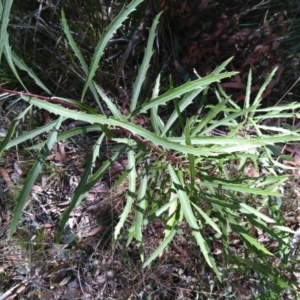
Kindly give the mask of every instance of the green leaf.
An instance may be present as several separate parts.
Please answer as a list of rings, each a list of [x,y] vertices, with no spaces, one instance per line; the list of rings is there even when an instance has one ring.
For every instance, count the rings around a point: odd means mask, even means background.
[[[153,45],[155,37],[155,30],[157,26],[158,22],[159,19],[162,13],[161,11],[155,18],[152,24],[149,34],[147,46],[145,50],[145,51],[142,63],[139,69],[137,76],[133,85],[133,90],[131,99],[130,110],[131,112],[135,110],[137,105],[138,98],[140,94],[141,88],[145,80],[147,71],[150,65],[150,61],[153,53]]]
[[[252,214],[268,223],[275,223],[276,221],[269,217],[261,213],[252,207],[244,203],[242,203],[240,204],[241,208],[241,212],[248,214]]]
[[[65,15],[63,9],[62,12],[62,23],[64,31],[67,37],[69,43],[79,61],[84,72],[87,77],[89,71],[88,69],[88,66],[80,50],[74,40],[71,34],[69,27],[65,18]],[[98,96],[95,88],[96,86],[95,82],[93,80],[89,85],[89,87],[101,111],[103,112],[103,109]]]
[[[145,166],[142,172],[142,177],[141,182],[138,193],[136,206],[135,211],[134,223],[135,231],[135,236],[138,248],[141,256],[141,260],[143,263],[144,259],[143,248],[143,238],[142,234],[143,222],[143,218],[145,210],[147,206],[146,193],[148,185],[148,177],[149,161],[150,160],[146,161]]]
[[[65,140],[71,137],[78,135],[85,134],[89,132],[96,131],[102,131],[99,125],[93,125],[89,126],[84,126],[78,127],[58,134],[57,139],[57,141]],[[45,143],[45,141],[26,148],[26,150],[33,150],[42,148]],[[14,145],[19,144],[18,139],[19,138],[15,138],[15,139],[9,142],[6,148],[10,148]],[[32,131],[27,133],[23,135],[19,137],[21,141],[21,139],[27,140],[31,134],[31,132],[33,136],[35,130]],[[40,129],[41,131],[47,127],[43,127],[36,129],[36,130]],[[49,124],[50,123],[52,122],[47,123]]]
[[[83,100],[85,96],[87,89],[91,84],[92,80],[99,65],[100,60],[109,41],[113,36],[116,31],[122,24],[126,20],[130,13],[132,13],[136,8],[143,0],[133,0],[130,4],[123,8],[116,18],[111,22],[109,26],[105,29],[97,45],[90,65],[85,84],[83,88],[81,99]]]
[[[193,155],[189,154],[188,153],[189,165],[189,169],[191,185],[191,189],[193,192],[195,185],[195,177],[196,179],[195,172],[195,160]],[[193,145],[191,144],[190,127],[190,120],[188,119],[187,118],[186,123],[185,130],[184,130],[186,142],[187,145],[189,146]]]
[[[193,203],[192,204],[195,208],[202,216],[205,220],[207,224],[211,226],[217,233],[222,234],[221,230],[219,228],[215,222],[199,207]]]
[[[155,106],[160,105],[165,105],[167,102],[179,97],[182,95],[197,89],[201,89],[203,90],[209,85],[213,83],[218,82],[223,79],[230,77],[236,74],[236,72],[228,72],[220,74],[211,74],[203,78],[192,81],[184,84],[179,87],[171,89],[165,93],[150,101],[137,108],[136,110],[132,112],[131,117],[139,113],[144,112]]]
[[[24,207],[34,184],[38,176],[42,169],[43,164],[50,153],[51,150],[56,141],[58,131],[65,117],[59,117],[50,133],[48,137],[47,142],[42,149],[38,155],[38,157],[35,162],[32,168],[28,174],[24,182],[24,185],[20,194],[17,199],[17,203],[13,211],[13,217],[10,225],[9,234],[9,238],[11,238],[17,227],[18,222],[20,218]]]
[[[35,82],[40,88],[46,92],[51,95],[52,94],[51,92],[38,77],[34,72],[34,71],[27,66],[23,60],[19,58],[17,54],[13,51],[11,53],[12,59],[16,66],[21,70],[23,70],[27,72],[28,74]]]
[[[147,261],[143,264],[143,268],[147,267],[150,263],[160,255],[161,255],[173,239],[178,229],[179,223],[180,225],[183,219],[183,214],[181,209],[179,212],[179,214],[175,214],[175,219],[173,223],[172,221],[172,226],[171,230],[169,230],[165,231],[165,236],[163,241],[150,256]]]
[[[243,232],[239,232],[239,233],[244,239],[248,241],[250,245],[255,247],[259,250],[265,253],[266,254],[273,256],[274,255],[270,252],[261,244],[255,239],[249,235]]]
[[[105,136],[103,133],[98,139],[93,148],[92,152],[87,161],[85,169],[81,177],[80,181],[73,194],[69,205],[65,210],[63,213],[59,222],[59,230],[56,235],[56,243],[59,243],[60,241],[61,236],[63,233],[64,228],[72,211],[82,200],[86,195],[88,191],[87,189],[86,191],[86,185],[92,173],[93,167],[94,169],[96,159],[99,155],[100,150],[100,146],[102,143],[103,139]]]
[[[121,127],[131,132],[136,135],[139,135],[147,140],[152,142],[156,146],[161,146],[167,149],[172,149],[176,151],[188,154],[188,153],[200,156],[209,156],[213,155],[209,149],[199,149],[187,146],[181,145],[177,143],[170,142],[167,138],[163,138],[145,129],[140,126],[130,123],[124,120],[117,119],[103,115],[92,115],[77,111],[68,109],[36,98],[32,98],[22,95],[22,99],[27,102],[47,110],[51,112],[65,117],[83,121],[91,123],[96,123],[104,125]]]
[[[178,103],[179,111],[182,112],[191,104],[195,98],[203,89],[201,88],[190,92],[186,93],[181,101]],[[176,110],[175,109],[169,118],[162,132],[162,136],[164,136],[171,127],[177,120],[178,115]]]
[[[194,214],[191,207],[190,200],[187,195],[184,188],[180,182],[175,171],[169,163],[168,168],[173,184],[178,196],[183,214],[189,225],[195,238],[196,238],[197,242],[206,261],[209,266],[212,267],[219,280],[221,281],[221,276],[220,272],[217,267],[214,259],[210,253],[209,248],[206,241],[203,237]]]
[[[3,51],[3,48],[7,46],[8,44],[8,39],[7,28],[8,26],[10,13],[12,4],[13,4],[13,0],[5,0],[4,2],[4,6],[2,6],[2,0],[0,3],[1,4],[0,9],[1,28],[0,33],[0,62],[1,60],[2,55]]]
[[[134,152],[131,148],[128,153],[128,164],[127,168],[128,172],[128,185],[127,199],[125,207],[122,214],[121,213],[120,219],[117,225],[116,224],[114,235],[115,239],[117,239],[121,229],[122,229],[127,218],[130,212],[135,198],[136,186],[136,178],[135,161]],[[129,145],[130,147],[130,142]]]
[[[12,123],[4,140],[1,142],[0,147],[0,157],[2,157],[2,155],[5,149],[8,149],[10,146],[10,140],[14,133],[19,123],[31,108],[32,107],[31,105],[25,109],[18,117],[14,119]],[[53,127],[56,124],[51,124],[52,126],[52,128],[50,125],[49,129],[53,128]]]
[[[256,270],[267,277],[270,280],[277,285],[279,285],[281,288],[290,290],[294,290],[294,289],[289,283],[290,280],[282,275],[275,269],[271,267],[266,268],[265,264],[258,263],[245,259],[236,256],[233,258],[233,262],[240,264],[246,265],[249,269]]]
[[[116,106],[112,101],[105,93],[101,88],[96,85],[97,86],[95,86],[98,93],[101,97],[103,101],[107,104],[108,108],[112,114],[115,118],[122,119],[124,118],[121,113]]]
[[[5,149],[8,149],[20,144],[41,134],[45,132],[50,131],[53,127],[55,125],[56,121],[51,121],[53,122],[49,122],[43,126],[37,128],[31,131],[23,133],[23,134],[9,141],[6,146]],[[44,142],[39,144],[39,147],[36,146],[38,145],[33,146],[32,150],[33,149],[38,149],[43,147],[46,142],[47,141]],[[57,141],[59,141],[59,135],[57,138]],[[27,113],[29,109],[26,109],[26,113]],[[25,111],[21,114],[24,115],[26,115],[24,113]],[[0,152],[0,157],[1,155],[1,150]]]
[[[220,188],[225,190],[229,190],[237,192],[242,192],[246,194],[252,194],[268,196],[280,196],[280,194],[275,192],[263,190],[263,189],[254,188],[248,187],[242,184],[234,184],[218,181],[220,182],[214,181],[216,182],[203,181],[202,184],[208,187]]]
[[[19,82],[23,87],[26,91],[27,91],[26,87],[20,77],[18,73],[13,60],[12,55],[11,46],[10,48],[8,41],[8,37],[4,42],[4,51],[6,59],[14,75],[18,80]]]

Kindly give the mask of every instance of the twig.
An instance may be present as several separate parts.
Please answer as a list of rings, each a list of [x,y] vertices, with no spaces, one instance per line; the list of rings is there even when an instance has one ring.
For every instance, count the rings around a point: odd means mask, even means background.
[[[278,101],[274,106],[277,106],[280,101],[288,94],[299,81],[300,79],[300,75],[299,77],[295,82],[288,90]]]
[[[0,295],[0,300],[4,300],[15,293],[17,289],[25,283],[26,283],[26,285],[28,284],[27,280],[25,280],[15,286],[11,288],[7,291],[4,294]]]
[[[6,89],[0,88],[0,92],[4,92],[13,95],[23,96],[32,97],[42,100],[61,105],[68,108],[77,110],[81,110],[79,107],[73,104],[64,101],[55,97],[48,97],[30,93],[26,92],[20,92]]]

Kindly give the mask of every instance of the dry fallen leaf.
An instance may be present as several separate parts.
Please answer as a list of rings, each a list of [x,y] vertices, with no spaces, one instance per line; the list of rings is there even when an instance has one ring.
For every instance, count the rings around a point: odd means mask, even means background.
[[[11,190],[15,188],[15,186],[9,175],[6,170],[0,167],[0,173],[7,185]]]
[[[243,173],[245,176],[252,177],[258,177],[260,176],[258,171],[257,171],[253,165],[254,164],[249,164],[249,165],[245,167]]]
[[[57,161],[62,162],[66,160],[65,145],[62,143],[60,142],[56,144],[55,145],[52,150],[52,154],[47,157],[47,160],[53,160]]]

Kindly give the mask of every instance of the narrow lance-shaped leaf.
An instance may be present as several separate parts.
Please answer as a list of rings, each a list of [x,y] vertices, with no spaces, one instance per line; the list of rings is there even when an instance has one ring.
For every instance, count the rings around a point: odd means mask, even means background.
[[[143,265],[143,268],[147,267],[150,263],[160,255],[161,255],[173,239],[175,235],[177,232],[179,224],[181,224],[181,223],[183,219],[183,213],[181,209],[180,208],[179,213],[174,214],[175,219],[173,223],[172,221],[173,226],[170,230],[164,231],[167,233],[166,234],[163,241],[150,256],[147,260]],[[177,201],[177,197],[176,200],[174,199],[169,202],[173,204],[176,203],[172,201]],[[177,202],[176,205],[177,207]]]
[[[85,84],[83,88],[82,95],[81,99],[83,99],[86,93],[87,89],[90,85],[97,69],[99,66],[99,62],[104,52],[105,47],[106,47],[108,42],[113,36],[115,32],[122,24],[127,18],[136,8],[143,0],[133,0],[130,4],[123,8],[116,18],[111,22],[109,26],[105,29],[97,45],[90,65],[89,70]]]
[[[124,223],[126,220],[130,212],[135,198],[136,186],[136,175],[134,151],[131,148],[128,153],[128,167],[127,165],[128,173],[128,185],[127,199],[125,207],[122,214],[121,213],[120,219],[117,225],[116,224],[114,235],[114,236],[116,240],[121,230],[123,227]],[[129,147],[131,142],[132,141],[129,141]]]
[[[10,140],[14,133],[16,128],[19,123],[31,108],[32,107],[31,105],[23,111],[18,117],[14,119],[4,140],[1,142],[0,147],[0,157],[2,157],[2,155],[5,149],[9,148]],[[56,124],[52,124],[52,125],[53,126],[48,129],[54,128],[52,127]]]
[[[203,237],[196,219],[191,207],[190,200],[187,195],[182,185],[179,180],[173,167],[169,163],[168,167],[173,183],[175,189],[179,198],[180,203],[183,214],[191,229],[192,233],[196,239],[198,244],[205,259],[208,265],[213,268],[215,273],[221,282],[221,276],[220,272],[217,267],[214,259],[211,255],[206,241]]]
[[[158,106],[155,106],[151,108],[151,112],[150,117],[153,128],[155,133],[159,135],[162,130],[163,132],[164,125],[158,114]],[[160,78],[160,73],[156,80],[155,86],[153,90],[152,99],[156,98],[157,97],[159,92]]]
[[[182,112],[193,102],[195,98],[199,93],[203,91],[202,87],[201,89],[197,89],[185,94],[183,98],[179,103],[178,105],[179,107],[179,111]],[[177,113],[175,109],[169,118],[162,132],[162,136],[164,136],[171,127],[177,120]]]
[[[49,135],[47,142],[39,153],[37,158],[32,168],[25,179],[23,188],[19,196],[16,201],[17,203],[13,211],[13,217],[10,225],[9,234],[9,238],[11,238],[16,229],[17,225],[22,213],[24,207],[29,195],[36,180],[42,169],[43,164],[50,153],[53,146],[56,141],[58,131],[64,119],[63,117],[59,117]]]
[[[133,90],[131,99],[130,110],[131,112],[135,110],[137,104],[138,98],[140,94],[141,88],[146,77],[147,70],[148,70],[150,62],[153,52],[153,46],[155,35],[155,30],[157,26],[158,22],[159,19],[162,13],[161,11],[155,18],[152,24],[149,34],[147,46],[146,48],[141,66],[139,68],[138,74],[135,81],[133,86]]]
[[[68,25],[65,16],[64,10],[62,10],[61,15],[61,19],[64,31],[67,37],[69,43],[74,52],[80,63],[82,68],[87,76],[88,72],[88,66],[79,48],[75,42],[71,33]]]
[[[105,135],[101,134],[94,146],[90,155],[87,161],[85,169],[81,177],[80,181],[73,194],[69,205],[65,210],[63,213],[61,218],[59,222],[59,230],[56,235],[56,242],[59,243],[61,235],[63,234],[63,232],[66,222],[67,222],[71,212],[82,200],[85,196],[87,192],[85,188],[87,182],[92,173],[93,168],[95,165],[96,158],[99,156],[100,146]]]
[[[274,268],[270,267],[266,268],[264,264],[259,263],[255,262],[235,256],[233,258],[233,262],[241,264],[247,266],[247,268],[254,270],[256,270],[263,274],[273,282],[274,282],[278,285],[284,289],[294,290],[293,286],[289,283],[290,279],[286,278],[285,276],[281,274]]]
[[[193,155],[189,154],[188,153],[189,165],[189,172],[191,184],[191,188],[192,192],[194,190],[195,182],[195,159]],[[186,123],[185,129],[184,131],[185,135],[186,143],[188,146],[191,146],[190,126],[190,120],[188,119],[187,118]]]
[[[57,139],[58,142],[62,140],[65,140],[71,137],[82,134],[85,134],[89,132],[96,131],[94,132],[102,131],[99,125],[93,125],[89,126],[77,127],[75,128],[58,134]],[[25,148],[27,150],[31,150],[38,149],[42,148],[45,143],[45,141],[40,143],[39,143],[29,147]],[[14,145],[19,144],[17,139],[13,139],[15,140],[10,141],[8,145],[7,144],[7,149],[11,147]],[[28,135],[27,137],[25,140],[29,139],[28,138]]]
[[[124,120],[120,120],[110,117],[103,115],[92,115],[86,114],[82,112],[67,109],[57,105],[44,101],[40,100],[36,98],[32,98],[22,95],[22,99],[41,108],[47,109],[49,111],[55,114],[61,115],[72,119],[85,121],[91,123],[96,123],[110,126],[114,126],[121,127],[128,130],[134,134],[141,136],[147,140],[152,142],[155,146],[160,146],[167,149],[173,149],[178,152],[195,154],[196,155],[209,156],[213,155],[210,150],[199,149],[171,142],[166,138],[161,137],[145,129],[140,126],[130,123]]]
[[[23,60],[19,58],[17,54],[13,51],[11,51],[11,53],[13,61],[18,68],[27,72],[30,77],[35,81],[36,85],[37,85],[42,89],[49,94],[53,94],[51,92],[45,85],[38,77],[34,72],[33,70],[29,68]]]
[[[67,37],[69,43],[79,61],[83,70],[84,71],[86,76],[88,75],[88,66],[79,48],[75,42],[72,36],[68,25],[65,16],[63,9],[62,12],[62,23],[64,31]],[[93,81],[92,80],[89,86],[89,87],[101,111],[103,112],[103,109],[98,96],[95,88],[96,86],[95,82]]]
[[[6,59],[14,75],[18,80],[19,82],[23,87],[27,92],[27,89],[20,77],[15,66],[14,62],[12,58],[12,51],[10,45],[9,47],[8,36],[7,38],[4,42],[4,51]]]
[[[227,72],[219,74],[211,74],[203,78],[194,80],[195,81],[188,82],[178,87],[170,89],[170,90],[154,99],[153,99],[139,107],[134,111],[132,112],[131,117],[139,113],[148,111],[148,109],[158,105],[163,105],[167,104],[167,102],[179,97],[182,95],[187,93],[196,89],[205,89],[209,85],[213,83],[218,82],[223,79],[230,77],[236,74],[236,72]]]
[[[255,105],[260,103],[261,99],[261,97],[263,93],[267,87],[268,85],[271,81],[271,80],[275,74],[277,70],[277,66],[276,68],[274,68],[265,81],[258,92],[255,99],[254,100],[253,104]],[[254,116],[251,116],[251,120],[253,117]]]
[[[122,119],[124,118],[121,113],[121,112],[113,102],[106,94],[101,88],[96,85],[95,87],[98,93],[101,97],[102,99],[106,104],[108,108],[112,114],[115,118]]]
[[[0,12],[1,22],[0,41],[0,63],[1,61],[2,54],[3,52],[3,47],[7,44],[8,46],[8,38],[7,29],[9,21],[10,11],[11,13],[11,8],[13,1],[14,0],[4,0],[4,7],[1,0],[1,5],[0,7],[1,9]]]
[[[207,223],[209,225],[214,229],[217,233],[222,234],[219,228],[215,222],[199,207],[193,203],[192,204],[199,213],[200,213]]]
[[[146,194],[148,185],[148,175],[149,161],[150,160],[146,161],[145,166],[142,172],[142,178],[138,193],[136,206],[135,211],[134,225],[135,229],[135,237],[137,242],[137,246],[139,249],[141,260],[142,261],[144,261],[143,246],[143,236],[142,236],[143,218],[144,214],[147,204]]]

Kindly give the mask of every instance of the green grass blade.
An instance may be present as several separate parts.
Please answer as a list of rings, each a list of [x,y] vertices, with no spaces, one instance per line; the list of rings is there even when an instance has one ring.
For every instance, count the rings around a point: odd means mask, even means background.
[[[264,196],[275,196],[280,197],[280,194],[276,192],[268,191],[261,189],[256,188],[248,187],[242,184],[235,184],[224,182],[218,180],[214,182],[209,182],[208,177],[207,180],[206,180],[201,183],[207,187],[218,188],[220,188],[226,190],[238,192],[241,192],[247,194],[254,194]]]
[[[192,129],[191,134],[191,136],[195,136],[199,134],[199,132],[201,132],[218,114],[224,110],[226,103],[226,101],[224,101],[218,104],[212,109],[209,112],[200,122],[196,127]]]
[[[127,149],[127,145],[118,150],[109,160],[108,160],[102,163],[100,168],[96,171],[96,173],[91,176],[85,186],[85,187],[83,191],[84,193],[89,192],[94,185],[99,181],[108,169],[114,162],[118,160],[125,151]]]
[[[260,112],[258,113],[263,112],[272,113],[277,111],[280,112],[287,110],[295,110],[300,108],[300,103],[296,102],[292,102],[294,103],[288,103],[288,104],[271,107],[265,108],[260,108],[255,111]],[[291,118],[294,114],[294,111],[293,113],[290,113]],[[261,116],[259,115],[256,117],[258,118]]]
[[[169,210],[168,214],[169,218],[166,224],[166,226],[164,232],[165,238],[168,236],[176,225],[177,220],[177,216],[178,208],[182,215],[182,211],[179,207],[178,197],[173,193],[171,191],[170,196],[170,201],[171,205],[169,206]],[[175,199],[177,201],[172,201]],[[183,215],[182,216],[183,218]]]
[[[244,203],[243,203],[240,204],[241,210],[242,213],[251,214],[252,214],[268,223],[273,223],[277,222],[273,219],[263,214],[254,208]]]
[[[155,259],[160,255],[163,253],[163,252],[173,239],[177,231],[177,228],[175,227],[170,231],[169,235],[165,237],[163,241],[150,256],[143,265],[143,268],[145,268]]]
[[[245,99],[244,104],[244,108],[249,108],[250,106],[250,98],[251,92],[252,76],[252,72],[251,68],[250,68],[248,76],[246,91]]]
[[[225,71],[226,66],[232,61],[234,57],[231,57],[229,58],[222,63],[214,69],[212,73],[214,74],[218,74],[222,72],[224,69]]]
[[[160,84],[161,76],[161,74],[159,74],[156,79],[155,85],[153,91],[152,95],[152,99],[156,98],[157,96],[158,98]]]
[[[21,192],[16,201],[17,203],[13,211],[13,217],[10,225],[9,234],[9,238],[11,238],[17,227],[17,225],[22,213],[22,211],[25,205],[29,195],[36,180],[42,169],[43,164],[50,153],[51,150],[56,141],[57,135],[64,118],[60,116],[54,125],[52,130],[49,135],[47,142],[43,148],[39,153],[37,158],[32,168],[25,179],[23,188]]]
[[[263,93],[267,87],[268,85],[271,81],[277,70],[277,66],[276,68],[274,68],[265,81],[261,87],[254,100],[253,105],[259,104],[261,100],[261,97]],[[254,116],[251,116],[251,120],[253,117]]]
[[[229,146],[240,145],[245,145],[248,147],[250,146],[255,147],[264,145],[269,144],[266,140],[266,139],[259,138],[251,140],[244,140],[238,137],[233,137],[221,139],[217,136],[206,136],[202,137],[191,137],[191,145],[203,145],[201,146],[210,145],[220,145],[224,146],[229,145]],[[186,140],[185,137],[170,137],[169,140],[177,143],[186,144]],[[215,147],[210,151],[214,151],[214,149],[219,149]]]
[[[176,205],[173,203],[177,202],[178,197],[175,197],[171,199],[170,198],[169,202],[168,202],[159,208],[158,207],[155,211],[155,216],[159,216],[164,212],[169,209],[172,205]]]
[[[278,226],[273,224],[272,228],[271,228],[264,222],[260,219],[252,215],[246,215],[249,220],[254,226],[267,233],[275,240],[281,244],[284,245],[288,246],[288,243],[287,243],[280,238],[274,229],[275,228],[280,228],[281,231],[281,226]],[[294,234],[295,232],[289,228],[282,226],[282,230],[290,233]]]
[[[230,125],[231,121],[235,122],[235,121],[238,117],[243,116],[247,113],[250,112],[250,113],[254,111],[258,107],[256,106],[252,106],[248,108],[247,109],[241,110],[231,114],[226,117],[221,119],[221,120],[214,122],[215,123],[209,126],[204,130],[203,129],[202,134],[208,133],[209,132],[215,128],[222,126]]]
[[[251,247],[255,247],[257,250],[261,251],[266,254],[272,256],[274,255],[270,252],[261,244],[254,238],[250,236],[250,235],[243,232],[239,232],[239,233],[243,239],[247,241],[251,246]]]
[[[163,130],[164,126],[164,124],[160,118],[158,114],[158,106],[155,106],[151,108],[151,113],[150,115],[151,123],[153,127],[155,133],[159,135]],[[155,86],[153,90],[152,99],[156,98],[158,96],[159,92],[160,78],[160,73],[156,80]]]
[[[151,113],[150,117],[152,126],[153,126],[154,131],[157,135],[161,135],[160,134],[164,127],[163,121],[160,118],[158,114],[158,107],[156,106],[152,108],[151,109]]]

